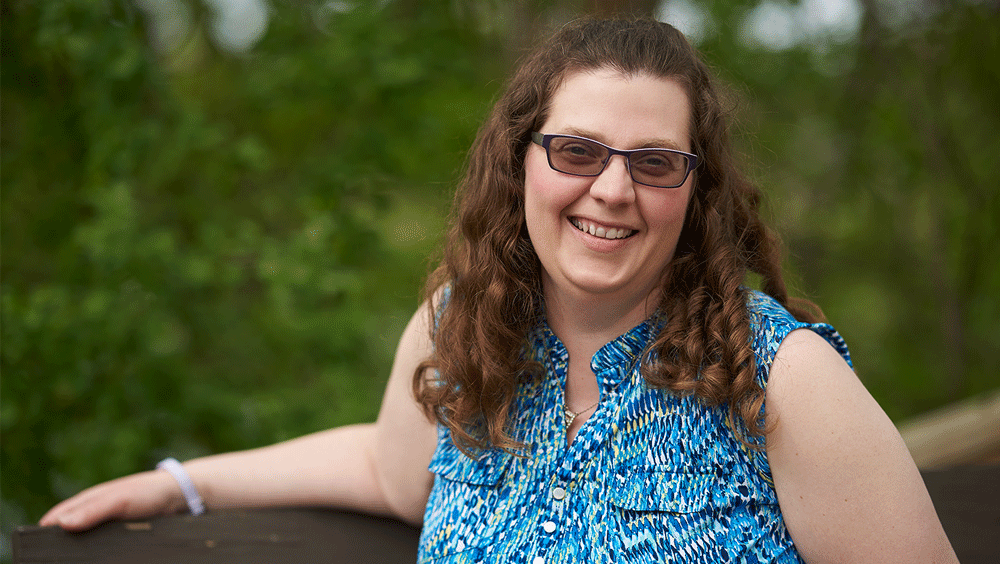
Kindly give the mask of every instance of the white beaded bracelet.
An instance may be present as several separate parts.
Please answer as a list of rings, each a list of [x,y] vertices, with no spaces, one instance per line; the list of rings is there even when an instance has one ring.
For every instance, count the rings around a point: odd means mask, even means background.
[[[181,489],[186,501],[192,515],[200,515],[205,512],[204,504],[193,482],[188,474],[181,464],[176,459],[171,457],[163,460],[157,464],[156,468],[166,470],[177,482]]]

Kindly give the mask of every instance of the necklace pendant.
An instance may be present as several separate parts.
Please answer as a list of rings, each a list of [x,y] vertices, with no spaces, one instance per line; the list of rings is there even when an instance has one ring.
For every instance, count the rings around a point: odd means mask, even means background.
[[[566,429],[570,427],[577,416],[577,414],[564,407],[563,414]]]

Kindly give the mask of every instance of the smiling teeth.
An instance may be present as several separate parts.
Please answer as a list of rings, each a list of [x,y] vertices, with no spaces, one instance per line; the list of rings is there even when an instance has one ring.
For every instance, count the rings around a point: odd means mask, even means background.
[[[592,224],[582,222],[582,221],[574,218],[571,222],[576,228],[595,236],[607,239],[621,239],[630,236],[635,231],[623,228],[620,229],[599,227]]]

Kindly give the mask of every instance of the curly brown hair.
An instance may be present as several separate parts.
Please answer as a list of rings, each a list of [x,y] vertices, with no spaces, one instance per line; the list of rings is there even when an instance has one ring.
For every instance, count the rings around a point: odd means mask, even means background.
[[[710,406],[727,403],[735,434],[747,445],[767,432],[761,413],[765,394],[756,379],[744,283],[748,270],[760,276],[762,290],[784,305],[800,320],[815,321],[823,315],[806,300],[790,301],[782,278],[780,241],[759,217],[760,190],[750,182],[732,154],[726,117],[709,69],[683,35],[669,24],[648,20],[587,20],[568,24],[526,57],[508,84],[472,145],[465,175],[456,194],[454,214],[440,265],[429,277],[426,293],[432,308],[434,356],[420,364],[413,378],[414,394],[429,416],[448,427],[454,443],[466,451],[492,446],[511,450],[521,447],[508,433],[509,413],[517,392],[520,374],[539,370],[524,354],[525,335],[539,322],[542,310],[541,268],[526,229],[524,203],[524,161],[531,134],[545,122],[553,93],[569,74],[608,67],[627,76],[643,74],[675,80],[685,88],[691,103],[691,147],[701,158],[686,219],[673,259],[662,274],[659,310],[666,322],[641,369],[650,386],[696,396]],[[443,306],[438,294],[443,285],[449,287],[449,298]]]

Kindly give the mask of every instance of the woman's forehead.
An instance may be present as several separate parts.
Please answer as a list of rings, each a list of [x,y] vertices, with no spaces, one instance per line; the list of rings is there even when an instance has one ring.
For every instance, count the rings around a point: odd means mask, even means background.
[[[689,150],[690,105],[686,89],[675,79],[654,76],[646,73],[626,75],[609,67],[592,70],[572,72],[563,79],[555,89],[547,106],[547,116],[542,128],[544,133],[559,133],[583,136],[623,149],[646,147],[661,147]]]

